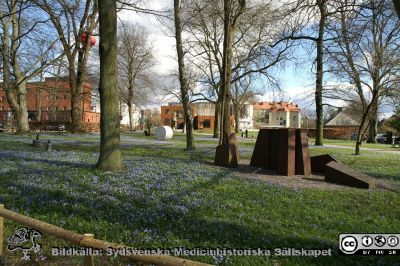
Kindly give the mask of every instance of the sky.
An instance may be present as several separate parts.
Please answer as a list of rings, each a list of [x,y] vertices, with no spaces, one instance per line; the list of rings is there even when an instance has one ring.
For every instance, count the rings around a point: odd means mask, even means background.
[[[289,62],[284,68],[278,69],[276,71],[282,93],[277,94],[267,90],[260,100],[267,101],[290,100],[300,105],[301,108],[314,109],[314,100],[315,76],[312,64],[313,55],[308,51],[301,50],[295,53],[302,58],[300,64],[296,65]],[[144,14],[140,14],[130,11],[122,11],[119,15],[119,19],[134,22],[140,24],[146,28],[149,34],[154,47],[156,63],[155,70],[156,74],[164,75],[177,71],[175,40],[171,32],[167,32],[166,27],[155,18],[155,16]],[[149,0],[147,6],[155,10],[159,10],[172,5],[172,0]],[[338,100],[323,100],[334,106],[344,106],[345,102]],[[388,117],[393,113],[391,108],[385,107],[382,111],[381,117]],[[326,85],[335,85],[334,81],[325,80]]]
[[[155,67],[157,74],[167,74],[176,71],[177,67],[175,41],[174,37],[165,30],[163,26],[154,16],[143,14],[138,14],[131,11],[123,11],[119,14],[119,18],[124,21],[128,20],[129,21],[140,24],[146,28],[149,33],[154,46],[155,56],[157,62]],[[287,68],[280,70],[278,75],[281,83],[281,87],[285,94],[287,99],[286,100],[290,99],[301,98],[304,94],[304,90],[313,87],[313,80],[308,75],[292,66],[288,66]],[[171,1],[160,0],[162,1],[150,1],[149,6],[154,9],[161,9],[171,3]],[[266,100],[280,100],[270,93],[266,93],[266,95],[261,99]]]

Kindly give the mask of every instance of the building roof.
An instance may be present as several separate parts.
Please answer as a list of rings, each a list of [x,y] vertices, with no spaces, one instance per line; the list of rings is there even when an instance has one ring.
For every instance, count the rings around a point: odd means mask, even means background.
[[[326,126],[359,126],[360,124],[360,123],[356,121],[348,114],[341,110],[342,111],[339,111],[337,115],[336,115],[326,123]]]
[[[301,110],[300,109],[297,104],[295,104],[287,102],[279,101],[281,102],[253,102],[253,109],[256,110],[269,110],[273,112],[279,112],[284,111],[289,112],[287,111],[294,112],[298,112]]]

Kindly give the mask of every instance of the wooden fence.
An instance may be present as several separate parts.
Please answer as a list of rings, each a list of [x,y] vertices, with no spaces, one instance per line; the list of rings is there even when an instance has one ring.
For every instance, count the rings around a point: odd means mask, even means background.
[[[0,204],[0,258],[3,254],[4,224],[4,218],[14,222],[34,229],[46,234],[66,241],[79,246],[98,249],[105,251],[110,248],[118,249],[123,248],[128,248],[126,246],[101,240],[95,239],[93,234],[79,234],[29,217],[11,211],[4,208],[4,205]],[[203,263],[165,255],[142,255],[130,254],[132,255],[123,256],[136,263],[156,265],[173,266],[177,265],[188,266],[202,266],[211,265]],[[93,266],[94,262],[93,257],[89,256],[90,257],[84,257],[84,266]]]

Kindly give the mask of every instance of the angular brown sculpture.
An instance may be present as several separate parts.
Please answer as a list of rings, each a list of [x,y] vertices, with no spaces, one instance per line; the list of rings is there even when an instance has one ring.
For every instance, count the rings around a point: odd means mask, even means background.
[[[268,151],[270,150],[268,145],[270,145],[269,136],[271,131],[267,130],[260,130],[258,134],[258,135],[250,163],[251,166],[261,166],[266,167],[268,166],[269,158],[270,156]]]
[[[325,180],[331,182],[337,183],[349,186],[368,189],[376,189],[376,179],[365,174],[352,169],[344,165],[337,162],[332,161],[326,165],[325,176]]]
[[[291,176],[295,175],[296,147],[296,133],[295,129],[288,129],[279,129],[276,137],[277,141],[275,143],[279,144],[278,145],[277,149],[270,151],[277,153],[278,156],[276,156],[277,160],[277,170],[278,174],[287,176]]]
[[[238,167],[238,156],[239,158],[237,141],[235,133],[231,133],[229,136],[227,145],[225,144],[217,146],[216,151],[214,163],[216,165],[232,168],[234,168]]]
[[[252,157],[250,165],[257,166],[273,170],[277,170],[277,174],[289,176],[297,174],[306,176],[311,174],[311,166],[309,156],[307,137],[305,131],[300,129],[284,128],[277,129],[260,129]]]
[[[310,155],[308,147],[308,141],[307,134],[306,130],[296,129],[296,156],[295,171],[297,175],[302,175],[307,176],[311,175],[311,170],[312,168],[310,160]]]
[[[325,173],[325,166],[332,161],[337,162],[337,161],[334,157],[329,154],[322,154],[324,155],[312,156],[311,159],[311,168],[312,172],[323,173]]]

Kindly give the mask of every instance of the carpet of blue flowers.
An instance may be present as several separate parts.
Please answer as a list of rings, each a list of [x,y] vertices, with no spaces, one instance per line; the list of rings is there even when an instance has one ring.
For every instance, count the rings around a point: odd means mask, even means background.
[[[118,173],[100,172],[93,168],[98,158],[98,134],[71,135],[67,134],[42,135],[43,140],[52,139],[54,151],[46,152],[44,148],[34,148],[29,145],[33,137],[22,137],[0,134],[0,200],[8,209],[81,233],[92,232],[98,238],[139,248],[205,247],[250,248],[301,247],[316,248],[333,248],[336,255],[338,234],[344,232],[400,232],[400,199],[398,191],[381,191],[375,192],[353,189],[338,191],[311,189],[290,189],[247,178],[238,173],[211,165],[215,143],[199,140],[196,151],[191,152],[185,151],[183,137],[164,143],[136,134],[123,134],[121,144],[123,151],[125,169]],[[224,265],[256,265],[335,264],[339,258],[342,264],[384,264],[393,262],[391,258],[340,258],[336,256],[329,258],[280,257],[194,257],[190,259]],[[252,149],[249,142],[239,150],[245,156],[250,156]]]

